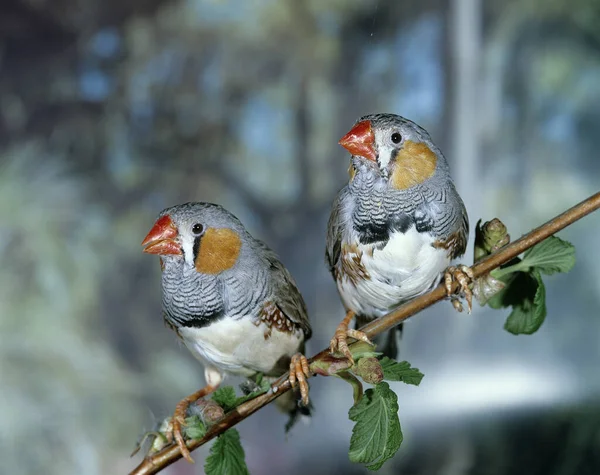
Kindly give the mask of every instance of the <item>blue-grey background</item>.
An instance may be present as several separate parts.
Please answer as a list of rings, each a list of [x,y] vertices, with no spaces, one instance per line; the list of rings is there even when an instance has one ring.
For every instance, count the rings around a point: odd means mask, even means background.
[[[160,270],[156,257],[142,254],[140,244],[161,208],[192,200],[217,201],[239,216],[252,233],[270,243],[293,273],[307,301],[315,336],[308,344],[309,354],[323,349],[342,316],[342,308],[323,259],[325,228],[332,199],[345,180],[349,157],[336,143],[360,115],[382,111],[400,113],[427,128],[446,154],[473,224],[479,219],[502,218],[515,238],[600,189],[600,0],[424,0],[416,3],[387,0],[3,0],[0,5],[0,458],[4,474],[116,474],[129,472],[141,459],[128,457],[140,433],[171,412],[176,402],[203,384],[202,368],[163,325],[160,307]],[[426,373],[420,387],[397,385],[405,442],[398,456],[380,471],[384,474],[529,474],[572,475],[600,473],[600,258],[598,254],[600,215],[592,215],[559,234],[577,245],[578,263],[570,274],[547,277],[549,313],[537,335],[514,337],[501,329],[507,312],[476,308],[472,315],[456,314],[448,303],[437,304],[406,324],[401,356]],[[318,378],[311,381],[316,418],[284,437],[284,417],[270,406],[239,426],[251,473],[366,473],[348,462],[351,392],[341,380]],[[195,452],[195,467],[180,461],[165,474],[200,474],[208,448]],[[471,250],[462,261],[472,263]]]

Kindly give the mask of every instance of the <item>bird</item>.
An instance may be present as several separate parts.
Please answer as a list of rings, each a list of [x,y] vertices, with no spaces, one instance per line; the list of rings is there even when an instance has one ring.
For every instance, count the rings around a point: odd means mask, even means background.
[[[186,460],[194,462],[181,434],[188,406],[195,401],[215,391],[228,374],[249,378],[260,374],[272,381],[289,370],[289,380],[293,388],[299,388],[302,404],[296,404],[296,398],[286,407],[292,417],[297,411],[308,416],[309,400],[307,379],[310,375],[309,365],[304,353],[305,344],[312,332],[304,300],[292,276],[272,250],[263,242],[253,237],[236,217],[220,205],[203,202],[191,202],[164,209],[142,242],[143,252],[160,256],[162,274],[162,306],[164,321],[198,360],[203,364],[206,386],[177,403],[172,420],[172,429],[168,435],[170,442],[174,438]]]
[[[338,143],[351,154],[348,182],[338,193],[333,203],[326,234],[326,263],[336,283],[346,314],[330,342],[330,353],[338,352],[353,361],[347,342],[348,337],[370,342],[365,333],[348,327],[354,316],[358,327],[388,313],[403,303],[427,292],[444,280],[446,290],[457,310],[462,311],[462,304],[452,292],[453,280],[459,283],[458,294],[464,296],[471,312],[472,293],[469,286],[474,275],[466,265],[449,266],[450,261],[465,254],[469,230],[469,222],[466,208],[453,183],[447,161],[426,130],[410,120],[395,114],[380,113],[362,116]],[[397,326],[390,331],[383,345],[383,353],[393,359],[397,354]]]

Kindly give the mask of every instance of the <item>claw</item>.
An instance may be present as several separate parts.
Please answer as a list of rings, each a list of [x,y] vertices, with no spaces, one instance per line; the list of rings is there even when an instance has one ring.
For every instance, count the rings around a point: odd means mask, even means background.
[[[451,298],[451,302],[454,308],[457,312],[462,313],[463,309],[463,306],[459,298],[453,295],[453,296],[449,297]]]
[[[292,356],[289,371],[289,381],[292,387],[295,388],[297,382],[299,387],[301,395],[302,403],[304,406],[308,406],[309,402],[309,386],[307,380],[311,375],[307,358],[302,353],[297,353]]]
[[[185,419],[189,405],[199,399],[215,391],[218,387],[209,385],[201,389],[181,400],[176,406],[171,422],[171,426],[166,434],[167,440],[171,444],[174,438],[180,450],[183,457],[190,463],[194,463],[189,450],[184,439],[182,432],[182,426],[186,426]]]
[[[183,400],[177,404],[172,421],[172,433],[175,439],[176,443],[179,447],[183,457],[190,463],[194,463],[189,450],[183,437],[182,430],[182,426],[185,426],[185,415],[190,402]]]
[[[365,333],[361,331],[353,329],[347,329],[346,334],[347,336],[364,342],[368,344],[372,344],[372,343]]]
[[[472,310],[472,302],[473,294],[470,287],[474,279],[474,275],[471,268],[465,265],[460,265],[458,266],[451,266],[447,268],[444,274],[444,283],[446,292],[454,307],[458,312],[462,312],[463,308],[458,296],[463,295],[467,303],[468,314],[470,314]],[[459,287],[456,293],[452,292],[452,285],[454,281],[458,281]]]
[[[337,352],[341,353],[349,360],[351,364],[354,364],[354,360],[348,346],[347,339],[348,337],[363,341],[367,343],[372,344],[367,335],[359,330],[349,329],[348,326],[354,315],[353,311],[348,311],[343,321],[338,326],[333,337],[330,341],[330,353],[333,354]]]
[[[330,353],[334,353],[338,352],[343,354],[352,364],[354,364],[354,360],[348,346],[347,341],[347,335],[345,331],[337,331],[341,329],[339,326],[334,336],[330,342]]]

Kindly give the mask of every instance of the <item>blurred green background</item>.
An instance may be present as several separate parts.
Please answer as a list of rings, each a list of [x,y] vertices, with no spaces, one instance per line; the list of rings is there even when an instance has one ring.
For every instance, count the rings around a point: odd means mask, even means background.
[[[596,0],[344,0],[1,0],[0,9],[0,472],[8,474],[127,474],[141,458],[128,458],[139,434],[172,411],[176,402],[203,384],[202,368],[162,323],[158,259],[142,254],[140,243],[162,208],[191,200],[219,202],[239,217],[254,235],[267,241],[293,273],[306,299],[315,333],[307,348],[311,354],[325,347],[343,313],[335,287],[323,263],[325,228],[332,199],[347,177],[348,155],[335,143],[361,114],[396,112],[425,126],[445,153],[474,225],[478,218],[502,218],[515,238],[600,189],[600,1]],[[397,386],[405,442],[398,456],[380,471],[384,474],[517,474],[572,475],[600,473],[600,257],[598,252],[600,215],[592,215],[560,234],[577,246],[578,262],[571,274],[547,278],[549,317],[537,335],[514,337],[501,330],[507,312],[476,308],[473,315],[456,314],[448,303],[436,305],[406,324],[401,356],[426,373],[420,388]],[[318,378],[311,382],[316,418],[284,437],[284,418],[271,406],[239,425],[251,473],[365,473],[348,462],[351,392],[341,381]],[[178,462],[166,474],[200,474],[207,448],[195,452],[196,466]]]

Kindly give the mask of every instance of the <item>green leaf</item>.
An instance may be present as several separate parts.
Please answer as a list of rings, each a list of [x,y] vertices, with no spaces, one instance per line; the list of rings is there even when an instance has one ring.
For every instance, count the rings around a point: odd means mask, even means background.
[[[533,295],[529,295],[520,302],[513,306],[513,310],[506,321],[504,328],[511,333],[516,334],[531,334],[537,331],[544,322],[547,312],[545,301],[546,292],[540,273],[536,270],[531,273],[531,275],[525,274],[533,284],[535,289]]]
[[[485,306],[487,302],[505,288],[506,284],[492,275],[488,274],[474,280],[472,290],[473,294],[481,306]]]
[[[402,443],[403,437],[398,417],[398,406],[396,394],[392,391],[387,383],[381,382],[372,389],[368,389],[361,400],[349,410],[349,418],[355,423],[350,443],[349,456],[350,461],[354,463],[365,463],[369,470],[377,470],[396,453]]]
[[[555,236],[551,236],[540,243],[531,248],[524,254],[522,264],[536,269],[545,274],[550,275],[559,272],[569,272],[575,264],[575,249],[572,244]]]
[[[424,375],[416,368],[412,368],[410,364],[406,361],[401,362],[397,362],[387,357],[383,357],[380,361],[383,371],[385,380],[392,381],[400,381],[406,383],[406,384],[419,385]]]
[[[218,389],[214,392],[212,396],[212,400],[219,404],[226,412],[236,406],[236,403],[238,398],[234,388],[230,386],[226,386]]]
[[[487,304],[492,308],[497,309],[512,306],[517,306],[527,298],[533,299],[537,286],[534,278],[528,272],[518,272],[505,275],[497,279],[506,284],[504,288],[488,300]]]
[[[520,258],[516,257],[511,260],[500,267],[493,270],[490,273],[493,277],[499,280],[503,280],[501,278],[513,273],[522,271],[527,272],[529,269],[521,264],[522,262]]]
[[[205,435],[207,430],[205,425],[199,416],[195,415],[185,419],[186,424],[184,430],[185,436],[190,439],[201,439]]]
[[[249,475],[245,460],[245,454],[240,442],[240,437],[238,431],[234,429],[229,429],[217,438],[210,450],[210,453],[206,460],[204,468],[206,475]]]

